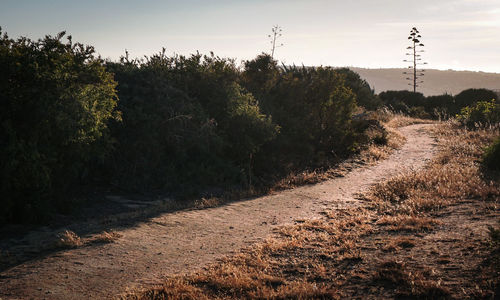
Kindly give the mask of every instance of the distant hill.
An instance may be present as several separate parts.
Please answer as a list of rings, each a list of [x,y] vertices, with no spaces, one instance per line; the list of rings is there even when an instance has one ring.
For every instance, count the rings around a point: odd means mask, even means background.
[[[457,71],[449,70],[445,71],[432,69],[427,69],[423,78],[424,82],[417,90],[427,96],[432,95],[438,95],[446,93],[455,95],[468,88],[485,88],[495,90],[500,93],[500,73],[491,73],[467,71]],[[376,69],[371,69],[352,67],[348,67],[352,70],[356,72],[369,83],[371,87],[375,89],[376,93],[388,90],[412,90],[406,79],[406,75],[401,74],[407,69],[394,68]]]

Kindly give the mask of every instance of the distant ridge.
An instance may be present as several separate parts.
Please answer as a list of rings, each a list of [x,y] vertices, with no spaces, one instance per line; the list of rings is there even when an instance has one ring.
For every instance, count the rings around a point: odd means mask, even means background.
[[[446,93],[455,95],[468,88],[485,88],[495,90],[500,93],[500,73],[492,73],[468,71],[463,71],[427,69],[423,77],[424,83],[416,90],[427,96],[432,95],[438,95]],[[412,89],[408,84],[408,80],[405,80],[406,76],[401,73],[407,69],[399,68],[390,68],[372,69],[353,67],[347,67],[357,73],[370,84],[371,87],[378,93],[388,90],[408,90]]]

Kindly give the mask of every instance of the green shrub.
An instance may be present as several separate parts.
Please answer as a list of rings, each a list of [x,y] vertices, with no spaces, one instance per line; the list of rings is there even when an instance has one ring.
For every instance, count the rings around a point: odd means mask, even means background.
[[[369,110],[375,110],[379,108],[383,105],[382,101],[374,94],[374,90],[370,87],[366,80],[361,79],[360,75],[347,68],[340,68],[335,71],[344,76],[345,83],[353,92],[356,96],[356,101],[359,106],[362,106]]]
[[[454,116],[454,114],[449,114],[453,111],[454,103],[454,96],[447,94],[431,96],[426,97],[425,110],[428,113],[434,118],[441,119],[448,119],[450,116]]]
[[[260,56],[254,61],[247,62],[242,76],[246,79],[245,84],[251,91],[261,95],[258,101],[266,114],[272,115],[273,119],[280,127],[280,133],[275,140],[265,145],[257,155],[255,160],[256,172],[260,174],[273,174],[280,170],[286,172],[292,169],[323,166],[334,160],[351,153],[358,149],[361,132],[357,130],[352,121],[352,114],[356,107],[356,94],[347,86],[344,75],[331,68],[314,68],[290,66],[278,69],[273,61],[268,59],[264,56]],[[266,90],[248,84],[248,78],[270,78],[271,82],[259,86],[268,86]],[[276,74],[277,70],[279,75],[270,76],[269,73]]]
[[[120,63],[108,63],[108,69],[115,74],[119,84],[117,89],[120,99],[119,108],[123,113],[123,123],[113,125],[113,134],[117,139],[117,150],[114,154],[109,176],[120,186],[141,191],[161,190],[194,194],[208,187],[246,184],[250,170],[251,157],[262,145],[276,136],[278,129],[269,116],[262,114],[255,98],[238,84],[239,72],[231,60],[210,56],[193,55],[189,57],[180,56],[168,57],[162,52],[146,59],[129,61],[124,57]]]
[[[462,108],[459,115],[457,115],[457,120],[461,122],[464,125],[470,128],[489,126],[497,126],[500,122],[500,104],[497,103],[495,99],[488,101],[480,101],[470,106]]]
[[[454,104],[450,111],[453,115],[460,113],[462,108],[468,106],[472,106],[476,103],[480,101],[489,101],[492,99],[498,100],[498,95],[494,91],[482,88],[478,89],[475,89],[467,89],[458,94],[454,98]]]
[[[498,137],[493,143],[493,144],[486,149],[483,158],[483,163],[488,169],[495,170],[500,170],[500,137]]]
[[[384,105],[397,112],[402,112],[402,113],[417,117],[421,117],[424,112],[423,106],[424,108],[426,105],[426,98],[420,93],[416,93],[404,90],[399,91],[386,91],[379,94],[379,98],[383,101]],[[421,108],[411,109],[415,107],[423,107]]]
[[[27,38],[11,39],[5,34],[0,39],[0,143],[1,197],[0,223],[13,221],[22,222],[42,221],[52,209],[65,210],[70,208],[68,192],[80,181],[89,178],[94,164],[104,159],[111,146],[107,128],[107,121],[120,116],[114,111],[117,101],[115,90],[116,84],[110,73],[106,72],[101,60],[95,57],[93,48],[77,43],[71,43],[71,36],[66,43],[61,42],[64,32],[54,37],[48,36],[35,42]]]

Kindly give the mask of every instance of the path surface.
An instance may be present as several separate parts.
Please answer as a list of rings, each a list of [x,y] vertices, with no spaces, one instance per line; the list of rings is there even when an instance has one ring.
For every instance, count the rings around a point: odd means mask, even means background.
[[[399,129],[407,138],[407,143],[387,159],[374,166],[369,166],[355,169],[345,176],[314,185],[297,188],[250,200],[237,202],[220,207],[201,210],[182,211],[164,214],[119,232],[122,236],[113,243],[92,246],[63,251],[34,261],[27,262],[0,273],[0,299],[92,299],[110,298],[131,288],[144,284],[157,283],[163,276],[191,271],[196,269],[268,236],[278,226],[289,224],[298,219],[318,217],[320,212],[332,208],[357,205],[356,194],[365,190],[375,183],[391,177],[408,168],[418,169],[431,159],[436,147],[433,140],[424,129],[433,125],[413,125]]]

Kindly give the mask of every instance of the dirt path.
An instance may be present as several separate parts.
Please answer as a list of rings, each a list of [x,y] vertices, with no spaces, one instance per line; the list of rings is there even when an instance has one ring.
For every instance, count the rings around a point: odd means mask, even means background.
[[[407,138],[407,143],[387,159],[374,166],[358,168],[343,177],[327,181],[316,185],[306,186],[251,200],[236,202],[221,207],[164,214],[132,227],[119,231],[121,237],[113,243],[92,246],[63,251],[34,261],[27,262],[0,273],[0,299],[90,299],[110,298],[128,289],[144,284],[157,283],[162,276],[191,271],[268,236],[278,226],[292,223],[296,220],[316,217],[326,209],[358,205],[355,195],[365,190],[373,184],[389,178],[408,168],[419,169],[432,157],[435,150],[434,140],[426,133],[425,128],[433,125],[413,125],[399,129]]]

